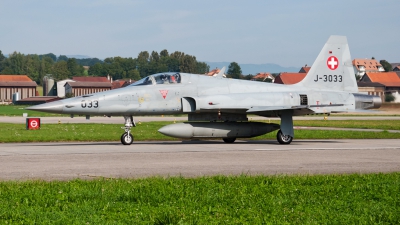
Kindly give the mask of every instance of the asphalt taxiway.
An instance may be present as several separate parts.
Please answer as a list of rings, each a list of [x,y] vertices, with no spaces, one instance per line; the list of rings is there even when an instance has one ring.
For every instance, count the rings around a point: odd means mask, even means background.
[[[153,176],[182,176],[189,177],[215,175],[262,174],[329,174],[387,172],[400,171],[400,141],[395,139],[351,140],[295,140],[289,145],[279,145],[275,140],[261,141],[238,141],[232,144],[226,144],[221,141],[137,142],[129,146],[124,146],[117,142],[31,143],[10,143],[0,144],[0,180],[16,180],[39,179],[50,180],[89,179],[102,177],[113,178],[135,178]]]

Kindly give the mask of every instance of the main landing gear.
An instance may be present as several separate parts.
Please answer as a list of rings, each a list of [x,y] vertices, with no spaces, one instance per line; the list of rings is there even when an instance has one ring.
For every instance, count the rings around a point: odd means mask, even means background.
[[[124,145],[129,145],[133,143],[134,138],[130,131],[131,127],[135,127],[136,125],[132,117],[133,116],[124,116],[125,122],[125,123],[124,127],[120,127],[126,132],[122,134],[121,139],[121,143]]]
[[[293,139],[294,138],[289,135],[284,135],[280,129],[277,134],[277,141],[281,144],[290,144],[292,141]]]

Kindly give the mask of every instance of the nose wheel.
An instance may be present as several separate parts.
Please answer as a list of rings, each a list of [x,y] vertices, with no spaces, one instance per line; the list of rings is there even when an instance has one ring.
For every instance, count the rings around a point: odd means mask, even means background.
[[[133,135],[132,135],[130,130],[132,126],[133,127],[136,126],[134,121],[132,117],[133,116],[124,116],[125,122],[125,126],[120,128],[124,129],[125,133],[122,134],[121,139],[121,143],[124,145],[131,145],[134,139]]]
[[[121,139],[121,143],[124,145],[128,145],[132,144],[133,140],[134,140],[133,135],[129,132],[122,134]]]

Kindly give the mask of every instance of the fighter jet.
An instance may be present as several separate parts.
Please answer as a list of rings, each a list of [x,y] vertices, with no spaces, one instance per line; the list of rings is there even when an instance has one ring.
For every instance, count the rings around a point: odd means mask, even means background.
[[[382,100],[379,96],[359,94],[346,36],[331,36],[322,49],[305,78],[297,84],[288,85],[223,78],[224,67],[217,76],[212,77],[196,74],[166,72],[148,76],[124,88],[85,95],[30,107],[27,109],[46,112],[76,115],[86,115],[88,119],[91,115],[106,116],[123,116],[125,121],[121,138],[121,144],[130,145],[135,140],[130,129],[135,126],[134,116],[188,114],[188,122],[167,125],[158,130],[162,134],[179,138],[222,138],[225,143],[232,143],[238,138],[250,138],[278,130],[277,135],[277,141],[281,144],[290,144],[294,138],[293,117],[312,114],[324,114],[348,112],[375,108],[379,108]],[[269,123],[248,122],[248,114],[266,117],[281,117],[281,125]]]

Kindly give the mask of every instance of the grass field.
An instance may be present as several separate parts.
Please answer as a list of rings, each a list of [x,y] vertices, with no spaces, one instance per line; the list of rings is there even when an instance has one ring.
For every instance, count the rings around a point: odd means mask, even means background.
[[[109,124],[42,124],[40,130],[26,130],[25,124],[14,124],[0,123],[0,142],[46,142],[69,141],[118,141],[123,132],[121,125]],[[400,138],[400,133],[378,132],[339,131],[317,130],[295,130],[295,139],[363,139],[367,138],[378,139],[396,139]],[[400,130],[400,121],[369,121],[295,121],[295,126],[322,126],[335,127],[358,128],[371,128],[391,130]],[[179,140],[177,139],[162,135],[156,130],[173,122],[145,122],[132,129],[133,134],[136,141],[167,140]],[[276,131],[268,134],[253,138],[255,140],[271,139],[276,140]]]
[[[230,177],[223,176],[192,178],[173,177],[169,178],[126,179],[74,180],[66,182],[60,181],[47,182],[43,181],[0,182],[0,224],[7,224],[400,224],[400,173],[388,174],[292,176],[240,176]]]
[[[40,112],[28,110],[24,109],[29,106],[23,105],[0,105],[0,116],[18,116],[22,117],[24,113],[27,113],[29,117],[37,117],[64,116],[68,116],[70,115],[60,114],[55,114]]]

